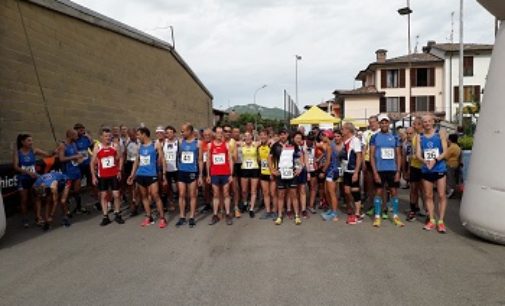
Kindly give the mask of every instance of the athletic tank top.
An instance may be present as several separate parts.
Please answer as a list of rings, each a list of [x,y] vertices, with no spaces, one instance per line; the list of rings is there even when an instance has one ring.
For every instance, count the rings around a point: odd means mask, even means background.
[[[253,145],[248,146],[245,144],[241,147],[242,157],[242,162],[241,169],[248,170],[254,169],[258,169],[259,168],[258,161],[258,156],[257,147]]]
[[[174,172],[178,170],[177,165],[177,159],[179,144],[177,140],[171,142],[167,140],[166,140],[163,147],[165,161],[166,161],[167,168],[167,172]]]
[[[243,158],[243,154],[241,146],[241,142],[239,141],[235,141],[235,148],[237,151],[237,160],[234,162],[237,164],[242,164]]]
[[[218,176],[218,175],[222,176],[227,175],[228,177],[231,173],[229,159],[229,154],[230,154],[229,150],[224,142],[218,145],[213,142],[209,143],[209,151],[208,149],[209,157],[209,170],[211,176]]]
[[[288,144],[283,145],[281,150],[278,165],[279,171],[281,175],[281,179],[289,180],[294,178],[294,164],[295,146]]]
[[[64,172],[69,178],[73,180],[79,177],[81,173],[80,172],[79,164],[76,160],[71,160],[65,163]],[[69,144],[65,144],[65,146],[64,153],[65,157],[70,157],[78,154],[79,152],[75,143],[71,143]]]
[[[97,153],[98,165],[98,177],[103,178],[108,178],[117,176],[119,170],[117,156],[117,151],[114,147],[110,146],[108,147],[102,146]]]
[[[82,162],[83,165],[89,165],[90,162],[89,153],[88,149],[91,147],[92,143],[89,138],[83,135],[82,135],[75,141],[75,145],[76,145],[78,151],[84,158]]]
[[[415,167],[413,168],[421,169],[423,165],[423,163],[416,157],[417,143],[417,137],[414,137],[412,141],[412,153],[410,161],[410,166]]]
[[[139,150],[139,164],[136,175],[139,176],[148,176],[153,177],[157,176],[157,154],[154,142],[149,144],[147,145],[141,144]]]
[[[270,147],[267,145],[262,145],[258,147],[258,153],[260,161],[261,174],[264,175],[271,175],[271,174],[268,163],[268,157],[270,153]]]
[[[428,138],[424,134],[420,134],[422,155],[425,160],[434,160],[440,156],[443,152],[442,141],[438,132],[435,132],[432,136]],[[421,169],[423,173],[442,173],[447,171],[446,164],[446,160],[441,160],[436,162],[432,169],[428,169],[424,163]]]
[[[139,148],[140,146],[138,142],[129,140],[126,146],[126,160],[131,162],[135,161],[138,155]]]
[[[198,142],[195,138],[193,141],[189,142],[188,143],[184,138],[181,143],[179,155],[179,171],[183,172],[198,173],[198,161],[199,153]]]
[[[36,161],[36,157],[34,152],[32,148],[28,153],[24,154],[21,150],[18,150],[18,165],[21,169],[32,173],[36,173],[36,167],[35,169]],[[29,175],[25,174],[19,174],[20,177],[29,177]]]
[[[340,167],[340,165],[339,152],[335,142],[333,140],[330,144],[331,150],[332,150],[330,160],[330,164],[328,170],[328,172],[337,171]]]

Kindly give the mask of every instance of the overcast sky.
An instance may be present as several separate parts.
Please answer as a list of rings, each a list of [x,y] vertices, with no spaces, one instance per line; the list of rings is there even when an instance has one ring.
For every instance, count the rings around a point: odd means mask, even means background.
[[[214,107],[225,108],[229,105],[252,103],[254,91],[264,84],[269,85],[257,94],[257,103],[264,106],[276,106],[282,108],[284,88],[295,98],[295,53],[303,57],[299,65],[299,100],[301,105],[313,104],[332,97],[334,89],[353,89],[356,74],[375,59],[375,51],[380,48],[388,49],[388,58],[407,54],[407,18],[398,15],[397,9],[406,5],[406,0],[362,0],[358,1],[340,0],[191,0],[73,0],[78,3],[98,12],[165,40],[171,43],[169,25],[174,26],[176,49],[214,95]],[[459,0],[411,0],[412,16],[412,46],[416,45],[415,37],[419,35],[419,52],[427,41],[448,42],[451,31],[451,12],[455,11],[454,40],[459,42]],[[465,42],[482,43],[494,43],[494,18],[474,0],[465,0]]]

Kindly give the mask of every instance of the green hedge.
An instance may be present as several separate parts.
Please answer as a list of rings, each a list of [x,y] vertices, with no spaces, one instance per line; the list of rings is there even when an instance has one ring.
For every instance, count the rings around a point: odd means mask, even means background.
[[[468,135],[464,135],[458,139],[458,143],[462,150],[471,150],[473,146],[473,137]]]

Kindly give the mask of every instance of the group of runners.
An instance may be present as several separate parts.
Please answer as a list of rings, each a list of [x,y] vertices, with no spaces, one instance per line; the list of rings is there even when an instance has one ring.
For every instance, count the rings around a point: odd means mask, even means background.
[[[172,126],[158,126],[153,136],[147,127],[131,128],[124,126],[100,129],[97,140],[93,140],[83,125],[78,123],[66,133],[66,139],[51,153],[35,147],[29,134],[18,134],[16,150],[13,155],[13,164],[18,176],[23,224],[28,227],[27,209],[30,199],[34,197],[36,222],[45,229],[49,229],[58,206],[62,209],[62,224],[69,226],[72,215],[88,212],[81,199],[81,182],[86,178],[98,200],[96,208],[102,212],[101,227],[113,222],[123,225],[122,202],[128,202],[130,219],[137,216],[142,205],[145,216],[141,223],[142,228],[157,222],[160,229],[167,226],[166,214],[178,211],[179,217],[174,226],[196,226],[197,214],[207,211],[211,214],[208,225],[214,225],[222,220],[229,225],[245,215],[254,219],[259,209],[265,207],[260,219],[273,220],[275,225],[282,225],[287,218],[297,225],[319,211],[324,221],[337,221],[345,215],[345,223],[352,225],[362,223],[367,213],[373,218],[373,227],[380,227],[382,220],[390,218],[394,225],[401,227],[405,226],[400,216],[398,189],[402,178],[410,184],[410,209],[405,217],[408,222],[427,216],[423,229],[446,233],[444,221],[446,206],[446,168],[447,136],[445,132],[436,128],[434,115],[429,114],[415,119],[402,137],[390,130],[391,123],[386,114],[369,117],[369,130],[359,134],[352,122],[343,123],[341,129],[327,130],[313,129],[307,133],[302,129],[296,131],[265,129],[257,132],[252,124],[247,124],[243,130],[226,125],[198,131],[189,123],[182,125],[180,132]],[[38,175],[36,170],[36,157],[57,159],[60,170]],[[75,210],[69,211],[68,198],[75,200]],[[438,195],[438,205],[434,205],[434,188]],[[198,193],[202,194],[203,200],[198,202]]]

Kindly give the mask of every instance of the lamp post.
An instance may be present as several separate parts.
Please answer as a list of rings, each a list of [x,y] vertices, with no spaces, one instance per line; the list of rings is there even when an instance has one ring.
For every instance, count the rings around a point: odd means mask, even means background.
[[[407,0],[407,6],[403,8],[398,9],[398,13],[402,16],[407,15],[408,19],[408,54],[411,55],[411,20],[410,16],[413,12],[411,8],[410,7],[410,0]],[[407,78],[407,77],[404,79],[408,80],[408,85],[409,83],[408,90],[408,97],[407,101],[410,101],[412,96],[412,84],[411,79],[413,78]],[[409,58],[409,76],[411,73],[412,69],[412,65],[410,57]],[[409,108],[409,109],[411,116],[409,117],[412,117],[413,110]],[[407,102],[409,105],[411,104]]]
[[[295,55],[295,94],[296,104],[299,110],[298,90],[298,61],[302,60],[302,57],[298,55]]]
[[[257,89],[255,91],[253,97],[254,105],[257,106],[256,101],[256,96],[259,91],[267,87],[266,83],[265,85],[263,85]],[[257,132],[257,120],[258,114],[256,114],[255,119],[255,129]]]
[[[460,29],[459,56],[459,107],[458,122],[460,127],[464,126],[463,125],[463,121],[464,93],[464,58],[463,27],[463,0],[460,0],[460,26],[459,31]]]

